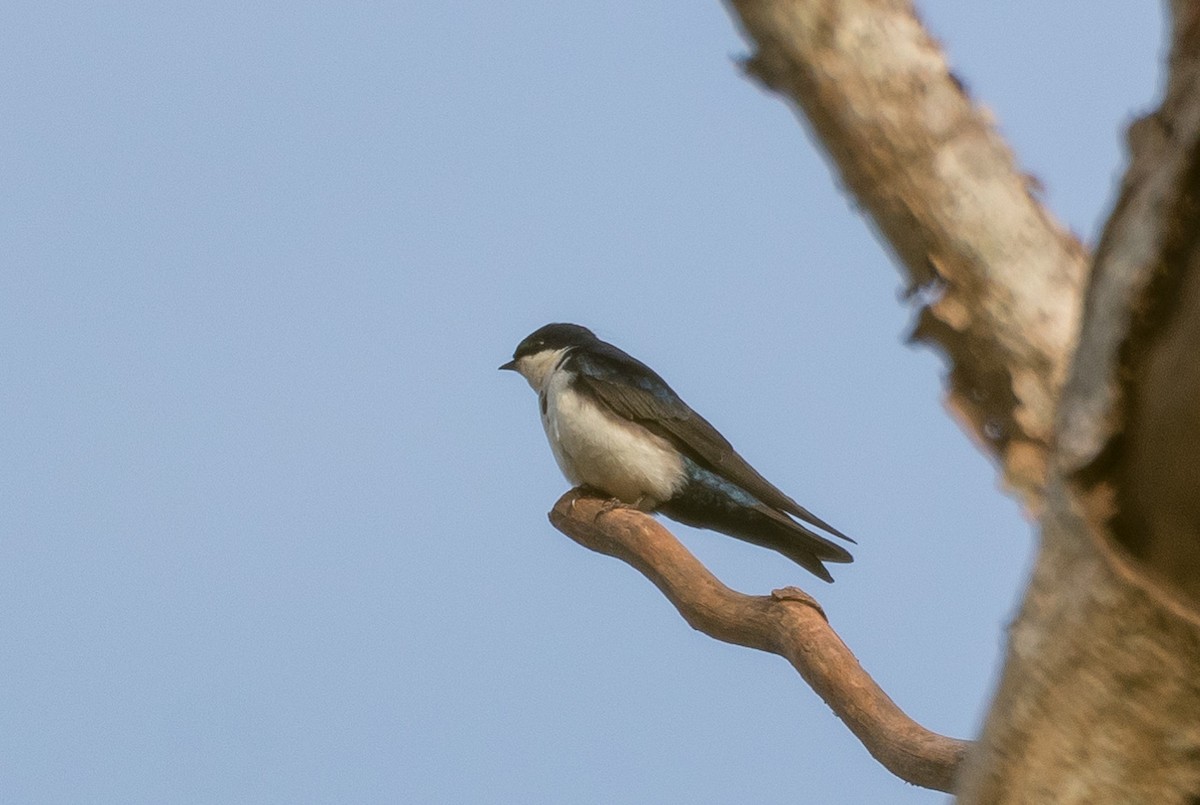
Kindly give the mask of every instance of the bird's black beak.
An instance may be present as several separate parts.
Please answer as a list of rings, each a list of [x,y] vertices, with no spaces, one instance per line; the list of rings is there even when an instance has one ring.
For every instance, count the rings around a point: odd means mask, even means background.
[[[501,370],[505,370],[516,371],[516,367],[517,361],[514,359],[499,366],[498,369]]]

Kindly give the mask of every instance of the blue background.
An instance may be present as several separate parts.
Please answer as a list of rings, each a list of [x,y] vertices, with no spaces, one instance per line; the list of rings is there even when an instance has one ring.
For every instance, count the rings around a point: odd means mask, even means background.
[[[849,646],[899,704],[929,728],[967,738],[979,728],[1031,557],[1032,531],[980,455],[941,408],[940,359],[902,344],[912,319],[890,259],[786,106],[740,76],[735,60],[747,51],[719,3],[7,3],[0,10],[0,451],[0,798],[7,802],[520,802],[524,803],[937,802],[945,798],[890,777],[781,659],[717,643],[689,629],[655,590],[629,567],[584,551],[550,528],[544,514],[564,489],[538,424],[535,398],[520,379],[494,370],[527,332],[550,320],[580,321],[655,367],[771,480],[860,541],[856,561],[828,588],[778,555],[705,532],[677,531],[721,578],[749,593],[797,583],[817,594]],[[1045,182],[1047,203],[1080,236],[1094,242],[1121,171],[1124,127],[1157,96],[1161,12],[1120,2],[968,4],[939,0],[921,8],[976,98],[993,110],[1025,168]]]

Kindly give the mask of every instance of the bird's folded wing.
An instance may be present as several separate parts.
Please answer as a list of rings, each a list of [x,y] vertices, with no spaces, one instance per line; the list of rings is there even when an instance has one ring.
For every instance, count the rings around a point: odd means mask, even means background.
[[[726,478],[769,506],[789,513],[808,523],[850,542],[855,541],[811,513],[768,481],[737,453],[729,442],[706,420],[694,411],[655,373],[639,361],[614,348],[619,355],[578,355],[572,361],[579,383],[601,404],[620,417],[636,421],[648,429],[669,440],[698,463]]]

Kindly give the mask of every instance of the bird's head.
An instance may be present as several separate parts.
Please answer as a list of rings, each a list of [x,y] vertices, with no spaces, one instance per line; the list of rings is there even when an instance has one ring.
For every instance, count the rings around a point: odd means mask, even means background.
[[[513,360],[501,365],[498,369],[516,371],[524,377],[535,390],[541,391],[548,377],[567,351],[572,348],[592,344],[598,340],[592,331],[579,325],[567,323],[552,323],[539,328],[520,342],[513,354]]]

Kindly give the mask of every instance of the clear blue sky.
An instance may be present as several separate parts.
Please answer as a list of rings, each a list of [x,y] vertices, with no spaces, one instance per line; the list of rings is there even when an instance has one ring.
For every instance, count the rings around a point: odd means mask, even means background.
[[[14,803],[523,803],[942,802],[884,772],[781,659],[717,643],[690,630],[652,587],[627,566],[586,552],[550,528],[544,514],[565,487],[542,438],[533,395],[519,378],[495,370],[529,330],[554,319],[582,322],[654,366],[770,479],[860,541],[856,561],[828,588],[775,554],[705,532],[679,533],[722,578],[749,593],[799,583],[817,594],[848,643],[898,703],[930,728],[965,737],[977,730],[1031,554],[1031,532],[981,457],[942,410],[939,359],[901,343],[910,323],[896,270],[789,111],[741,77],[733,59],[746,51],[719,3],[7,3],[0,10],[0,412],[0,799]],[[921,4],[962,78],[991,109],[1058,216],[1092,242],[1124,160],[1123,127],[1156,96],[1161,26],[1156,6],[1112,2],[969,4],[943,0]]]

